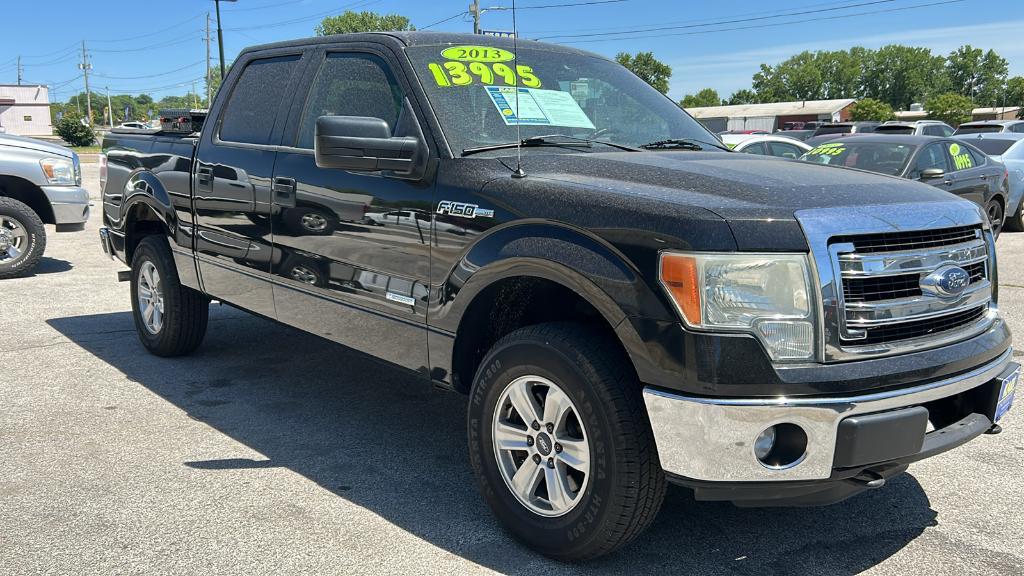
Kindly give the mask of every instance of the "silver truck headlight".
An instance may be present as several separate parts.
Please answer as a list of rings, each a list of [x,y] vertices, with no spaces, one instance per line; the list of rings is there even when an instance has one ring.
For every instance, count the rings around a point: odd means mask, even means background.
[[[47,182],[52,185],[76,185],[76,179],[75,168],[72,160],[64,158],[44,158],[39,162]]]
[[[806,254],[730,254],[662,252],[660,260],[660,282],[674,303],[682,319],[690,327],[712,331],[737,331],[751,333],[763,343],[774,361],[812,360],[816,356],[814,311],[810,300],[811,288]]]

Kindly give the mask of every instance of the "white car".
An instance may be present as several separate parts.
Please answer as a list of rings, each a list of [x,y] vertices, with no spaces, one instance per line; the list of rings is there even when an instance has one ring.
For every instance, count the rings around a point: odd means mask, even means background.
[[[758,134],[726,134],[721,136],[723,143],[735,151],[751,154],[763,155],[794,159],[798,158],[811,149],[811,146],[801,141],[783,136]]]
[[[364,214],[363,219],[365,223],[378,226],[387,226],[391,225],[406,226],[426,230],[430,229],[432,221],[438,231],[462,235],[466,233],[465,228],[445,222],[437,220],[435,215],[423,211],[413,210],[399,210],[383,213],[372,212]]]
[[[145,123],[141,122],[133,121],[128,121],[130,122],[125,122],[119,125],[118,128],[131,129],[149,129],[149,125]]]

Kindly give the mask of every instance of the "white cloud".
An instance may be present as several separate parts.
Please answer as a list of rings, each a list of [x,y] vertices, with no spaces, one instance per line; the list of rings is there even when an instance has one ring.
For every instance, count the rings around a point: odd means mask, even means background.
[[[674,68],[669,94],[676,99],[705,87],[714,87],[724,98],[737,89],[750,87],[751,78],[761,63],[774,64],[804,50],[833,50],[859,46],[877,48],[892,43],[928,47],[935,53],[944,55],[965,44],[994,50],[1009,61],[1010,76],[1024,74],[1024,43],[1020,42],[1019,36],[1024,27],[1024,19],[983,24],[909,30],[863,37],[788,44],[728,53],[703,55],[698,57],[676,59],[668,63]]]

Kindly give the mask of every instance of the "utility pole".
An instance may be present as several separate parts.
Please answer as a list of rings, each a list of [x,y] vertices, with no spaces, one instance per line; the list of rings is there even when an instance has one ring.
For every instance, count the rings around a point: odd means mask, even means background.
[[[92,66],[89,62],[88,55],[84,39],[82,42],[82,60],[79,67],[83,72],[85,90],[87,99],[87,123],[90,128],[92,125],[92,119],[91,96],[89,85],[89,70],[91,70]]]
[[[108,111],[110,128],[113,129],[114,121],[114,114],[111,102],[109,87],[105,87],[108,106],[107,105]]]
[[[199,107],[197,98],[198,98],[196,86],[195,82],[193,81],[192,85],[193,105],[194,103],[193,109],[198,109]]]
[[[469,9],[470,14],[472,14],[473,18],[473,34],[480,34],[480,19],[481,13],[480,11],[479,0],[473,0],[472,4],[470,4]]]
[[[221,1],[230,2],[235,2],[238,0],[214,0],[215,4],[217,21],[217,30],[220,66],[220,79],[223,81],[225,73],[225,66],[221,20],[219,5]]]
[[[207,98],[206,103],[208,108],[212,106],[211,79],[212,79],[210,63],[211,42],[210,33],[210,15],[207,11],[206,18],[206,34],[205,38],[206,46],[206,86]]]
[[[20,54],[17,59],[17,84],[20,85],[22,84],[23,74],[23,69],[21,63],[21,59]]]

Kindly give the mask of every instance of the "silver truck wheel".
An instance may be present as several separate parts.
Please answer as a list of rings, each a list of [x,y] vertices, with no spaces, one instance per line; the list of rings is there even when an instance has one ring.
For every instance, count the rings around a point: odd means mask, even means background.
[[[556,517],[568,513],[580,502],[590,477],[590,447],[580,412],[565,392],[552,381],[538,375],[527,375],[512,381],[501,395],[492,425],[492,442],[500,473],[508,488],[526,508],[541,516]]]
[[[137,297],[144,327],[151,333],[155,335],[159,333],[163,325],[164,304],[159,272],[151,261],[144,261],[141,266],[138,276]]]
[[[10,198],[0,197],[0,279],[26,275],[33,269],[42,257],[45,247],[45,229],[42,222],[33,210],[22,202]]]

